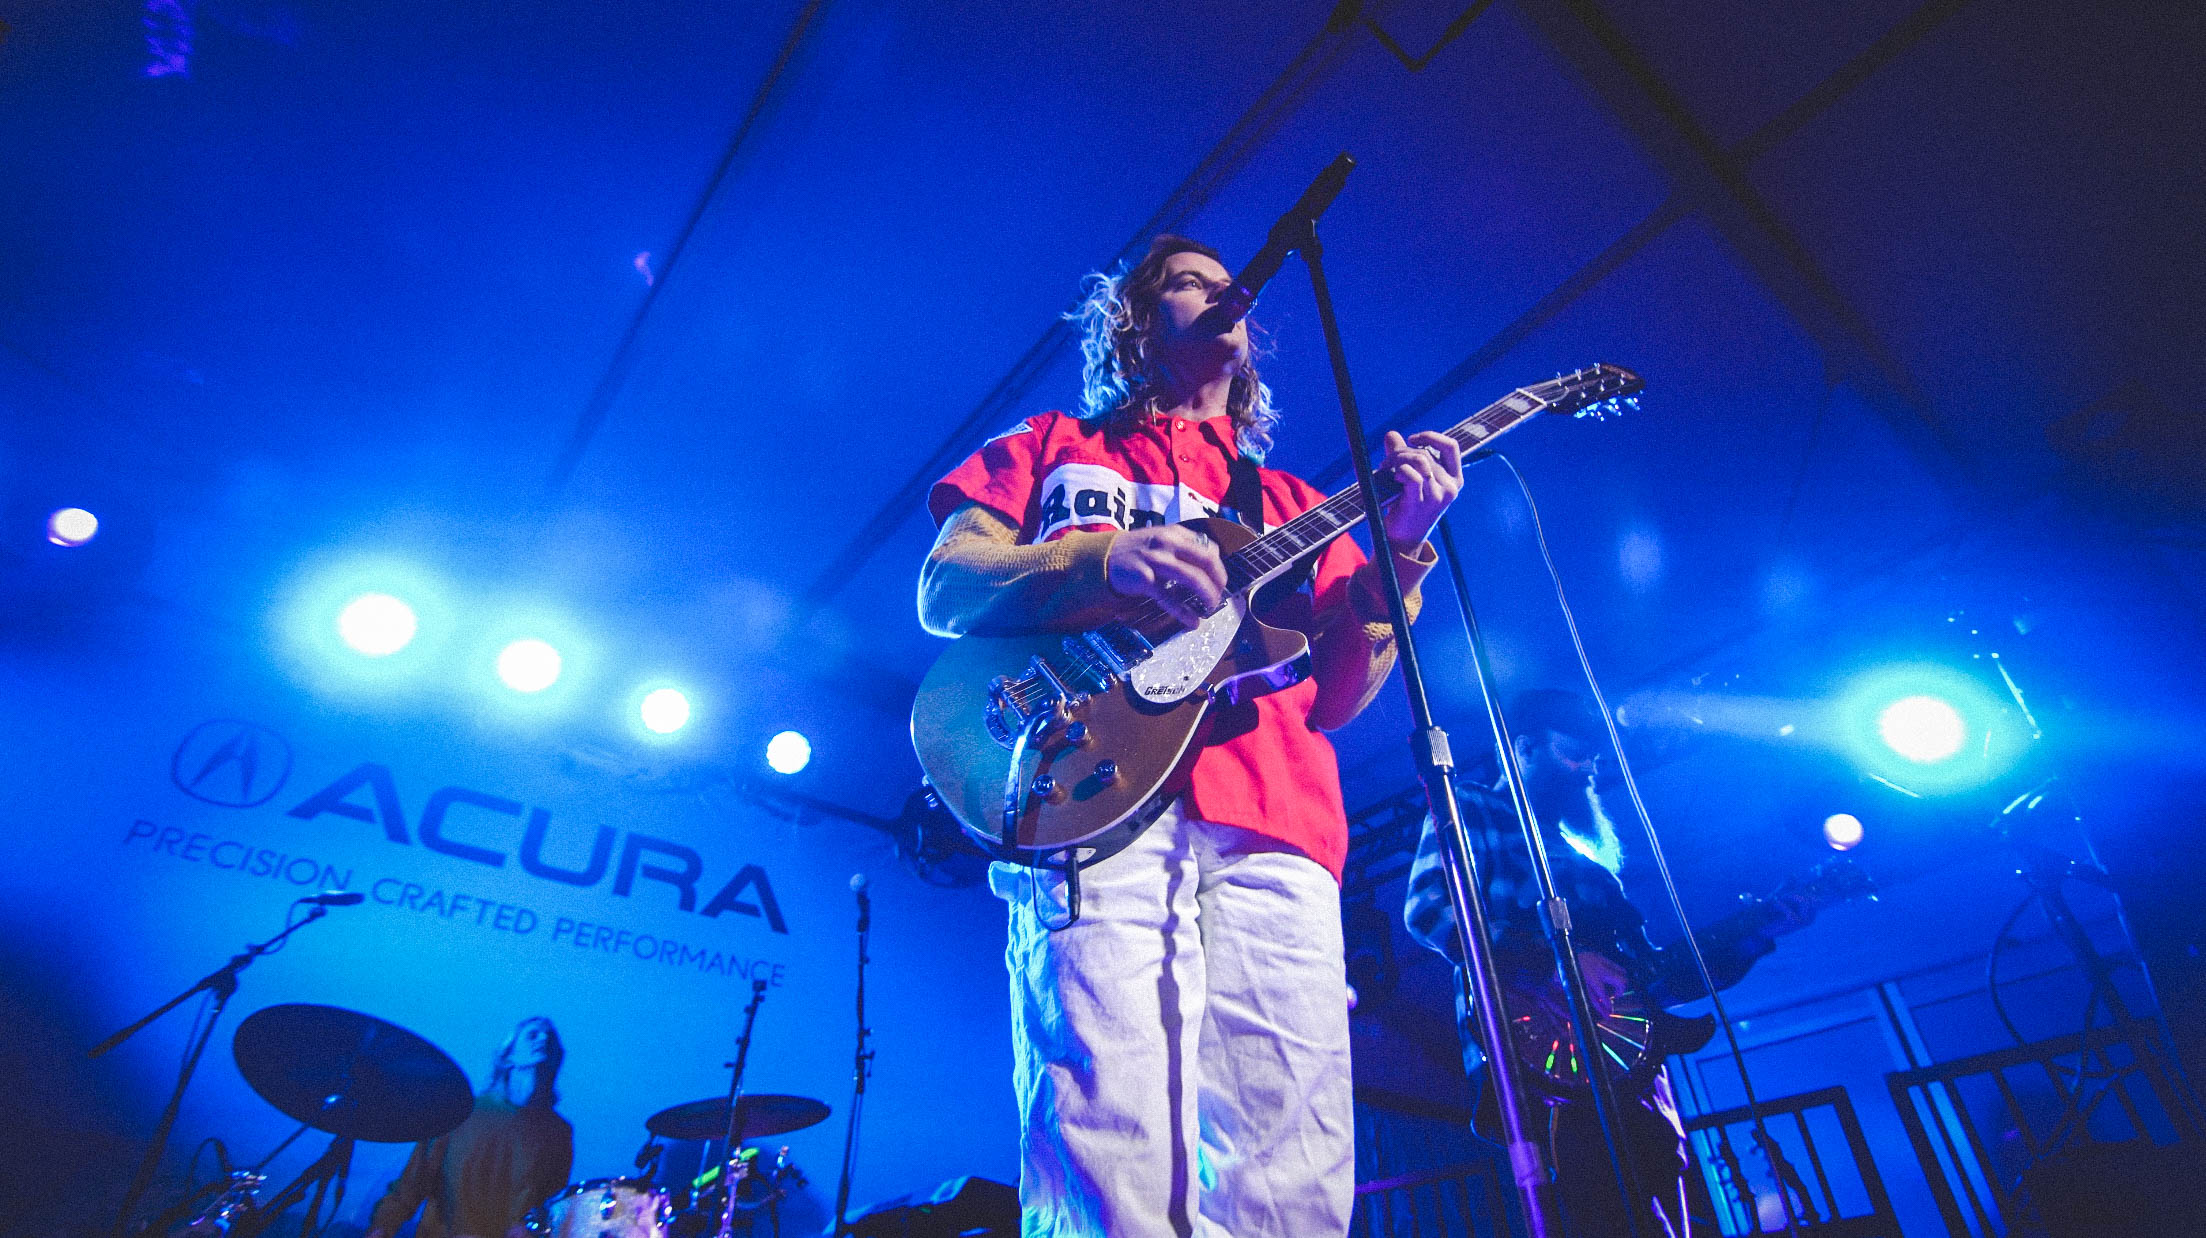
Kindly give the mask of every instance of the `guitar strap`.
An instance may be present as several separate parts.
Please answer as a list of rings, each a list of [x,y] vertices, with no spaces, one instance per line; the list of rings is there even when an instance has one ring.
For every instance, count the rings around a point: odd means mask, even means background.
[[[1236,453],[1230,467],[1227,501],[1243,525],[1259,536],[1266,532],[1258,464],[1247,455]],[[1301,589],[1313,579],[1317,555],[1314,551],[1264,586],[1252,600],[1252,607],[1257,614],[1266,614],[1284,597]]]
[[[1257,463],[1247,455],[1236,453],[1230,467],[1227,501],[1236,513],[1241,523],[1259,536],[1265,532],[1262,498]]]

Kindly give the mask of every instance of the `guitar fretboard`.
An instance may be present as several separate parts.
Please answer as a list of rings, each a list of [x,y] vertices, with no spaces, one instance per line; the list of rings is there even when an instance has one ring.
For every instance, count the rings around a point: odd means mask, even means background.
[[[1227,559],[1230,588],[1239,590],[1279,568],[1322,547],[1363,520],[1364,509],[1360,487],[1350,486],[1267,533]],[[1520,389],[1444,432],[1467,453],[1484,448],[1496,438],[1549,407],[1548,401]],[[1388,473],[1376,478],[1382,502],[1400,494],[1400,484]]]

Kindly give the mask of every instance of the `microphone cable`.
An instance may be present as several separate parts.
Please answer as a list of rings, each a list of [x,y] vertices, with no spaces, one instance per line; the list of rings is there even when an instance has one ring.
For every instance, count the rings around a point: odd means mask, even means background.
[[[1754,1132],[1769,1162],[1770,1176],[1785,1210],[1785,1233],[1798,1238],[1798,1217],[1790,1189],[1772,1157],[1779,1148],[1769,1130],[1732,1020],[1715,985],[1698,938],[1686,916],[1679,890],[1633,774],[1611,709],[1598,682],[1549,545],[1537,504],[1522,472],[1505,454],[1490,449],[1476,454],[1476,459],[1493,458],[1508,467],[1530,514],[1535,543],[1552,586],[1582,674],[1591,693],[1617,760],[1619,774],[1641,828],[1669,905],[1683,932],[1683,941],[1725,1037],[1728,1054],[1738,1072]],[[1467,580],[1451,544],[1448,548],[1454,577],[1459,582]],[[1759,1228],[1758,1216],[1748,1222]]]

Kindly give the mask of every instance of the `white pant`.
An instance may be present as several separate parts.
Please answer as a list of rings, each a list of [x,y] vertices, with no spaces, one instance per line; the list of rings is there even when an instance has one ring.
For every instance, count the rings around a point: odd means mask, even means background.
[[[1064,916],[1063,876],[1004,864],[993,866],[990,885],[1010,906],[1008,946],[1023,1164],[1024,1238],[1329,1238],[1346,1233],[1353,1201],[1353,1113],[1347,1000],[1337,882],[1322,867],[1301,854],[1269,850],[1248,830],[1186,818],[1177,802],[1126,850],[1080,873],[1080,919],[1064,932],[1047,931]]]

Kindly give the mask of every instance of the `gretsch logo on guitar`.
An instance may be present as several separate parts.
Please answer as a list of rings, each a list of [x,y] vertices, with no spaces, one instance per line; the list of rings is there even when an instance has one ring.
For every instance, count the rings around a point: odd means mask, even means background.
[[[1190,630],[1151,603],[1117,622],[1078,632],[956,639],[938,659],[920,686],[911,717],[914,745],[927,779],[968,834],[996,857],[1026,864],[1089,864],[1119,850],[1163,809],[1161,791],[1188,757],[1198,726],[1213,700],[1249,700],[1300,681],[1310,646],[1303,634],[1268,626],[1250,612],[1255,590],[1363,521],[1362,495],[1352,486],[1260,536],[1228,519],[1188,520],[1218,544],[1227,568],[1228,588],[1221,606]],[[1632,372],[1605,363],[1519,389],[1445,432],[1467,451],[1477,450],[1538,414],[1594,415],[1634,404],[1644,383]],[[1382,501],[1399,492],[1391,477],[1379,478]]]

